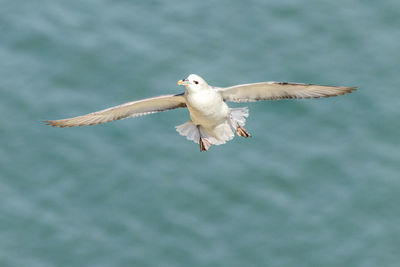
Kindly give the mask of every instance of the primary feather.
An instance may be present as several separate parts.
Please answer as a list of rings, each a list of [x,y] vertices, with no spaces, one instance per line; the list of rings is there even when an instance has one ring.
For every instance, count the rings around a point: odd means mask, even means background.
[[[167,95],[144,99],[142,100],[130,102],[120,105],[99,111],[76,117],[58,120],[45,121],[47,125],[62,127],[82,126],[99,124],[122,119],[141,116],[149,114],[168,110],[177,108],[186,107],[185,100],[182,93],[177,95]]]
[[[229,87],[217,89],[221,94],[225,101],[238,102],[251,102],[261,100],[274,100],[283,99],[306,98],[311,98],[328,97],[346,94],[351,92],[357,88],[355,87],[331,86],[327,86],[308,84],[295,83],[275,82],[263,82],[259,83],[256,83],[237,85]]]

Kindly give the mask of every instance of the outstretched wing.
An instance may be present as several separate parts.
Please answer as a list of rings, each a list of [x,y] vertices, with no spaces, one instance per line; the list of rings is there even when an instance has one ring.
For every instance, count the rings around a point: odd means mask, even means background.
[[[357,87],[331,86],[327,86],[308,84],[295,83],[277,82],[263,82],[259,83],[255,83],[238,85],[230,87],[222,88],[217,89],[221,94],[225,101],[238,102],[249,102],[261,100],[274,100],[283,99],[306,98],[311,98],[328,97],[346,94],[356,90]]]
[[[186,107],[185,99],[181,93],[177,95],[167,95],[144,99],[142,100],[130,102],[124,104],[99,111],[76,117],[66,119],[47,121],[45,123],[52,126],[65,127],[82,126],[99,124],[122,119],[141,116],[177,108]]]

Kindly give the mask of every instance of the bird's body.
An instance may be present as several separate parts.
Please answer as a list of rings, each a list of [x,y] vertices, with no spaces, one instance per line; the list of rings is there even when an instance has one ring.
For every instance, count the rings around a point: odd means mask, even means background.
[[[48,125],[64,127],[92,125],[132,117],[140,116],[167,110],[183,107],[188,108],[190,115],[190,121],[176,127],[178,132],[188,139],[200,144],[200,151],[208,150],[210,146],[223,144],[234,137],[235,132],[240,136],[247,137],[251,136],[243,127],[248,116],[248,108],[229,108],[225,101],[240,102],[249,102],[261,100],[269,100],[295,98],[310,98],[327,97],[350,93],[356,87],[341,87],[291,83],[267,82],[239,85],[223,88],[209,86],[206,81],[197,75],[191,74],[187,79],[181,80],[177,84],[185,86],[186,90],[183,94],[162,96],[131,102],[107,109],[77,117],[62,120],[46,121]]]
[[[206,90],[199,92],[190,92],[186,91],[185,95],[186,103],[188,109],[190,113],[190,117],[193,123],[197,125],[201,125],[206,128],[213,127],[221,123],[226,120],[230,110],[227,104],[223,100],[220,94],[216,90],[210,89],[212,90]]]
[[[227,139],[227,135],[231,136],[231,129],[228,124],[228,120],[230,112],[230,108],[228,106],[223,100],[220,94],[215,90],[212,89],[208,90],[203,90],[199,92],[192,92],[188,89],[185,93],[186,104],[189,111],[192,124],[199,127],[199,131],[203,131],[205,136],[208,136],[209,139],[213,137],[216,139],[211,143],[217,144],[221,143]]]

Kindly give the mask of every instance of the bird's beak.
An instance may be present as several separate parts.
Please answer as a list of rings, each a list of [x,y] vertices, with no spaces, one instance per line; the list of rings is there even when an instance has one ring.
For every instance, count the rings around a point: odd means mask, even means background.
[[[179,85],[184,85],[182,86],[188,85],[188,80],[186,79],[182,79],[184,80],[180,80],[176,83]]]

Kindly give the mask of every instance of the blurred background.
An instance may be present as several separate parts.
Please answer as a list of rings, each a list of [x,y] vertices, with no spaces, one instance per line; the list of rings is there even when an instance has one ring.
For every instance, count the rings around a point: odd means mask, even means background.
[[[398,0],[374,1],[349,0],[327,1],[262,0],[244,1],[138,1],[116,0],[22,1],[2,0],[0,13],[0,266],[359,266],[400,266],[400,179],[399,120],[400,4]],[[349,95],[326,99],[300,100],[232,104],[233,107],[249,106],[251,114],[245,127],[254,137],[247,139],[237,137],[223,146],[215,146],[207,153],[200,153],[198,145],[188,141],[177,133],[173,127],[189,120],[188,111],[182,109],[91,127],[61,129],[45,126],[41,121],[76,116],[119,104],[152,96],[183,92],[175,83],[192,72],[201,75],[212,85],[221,86],[272,80],[333,85],[358,86],[359,90]]]

